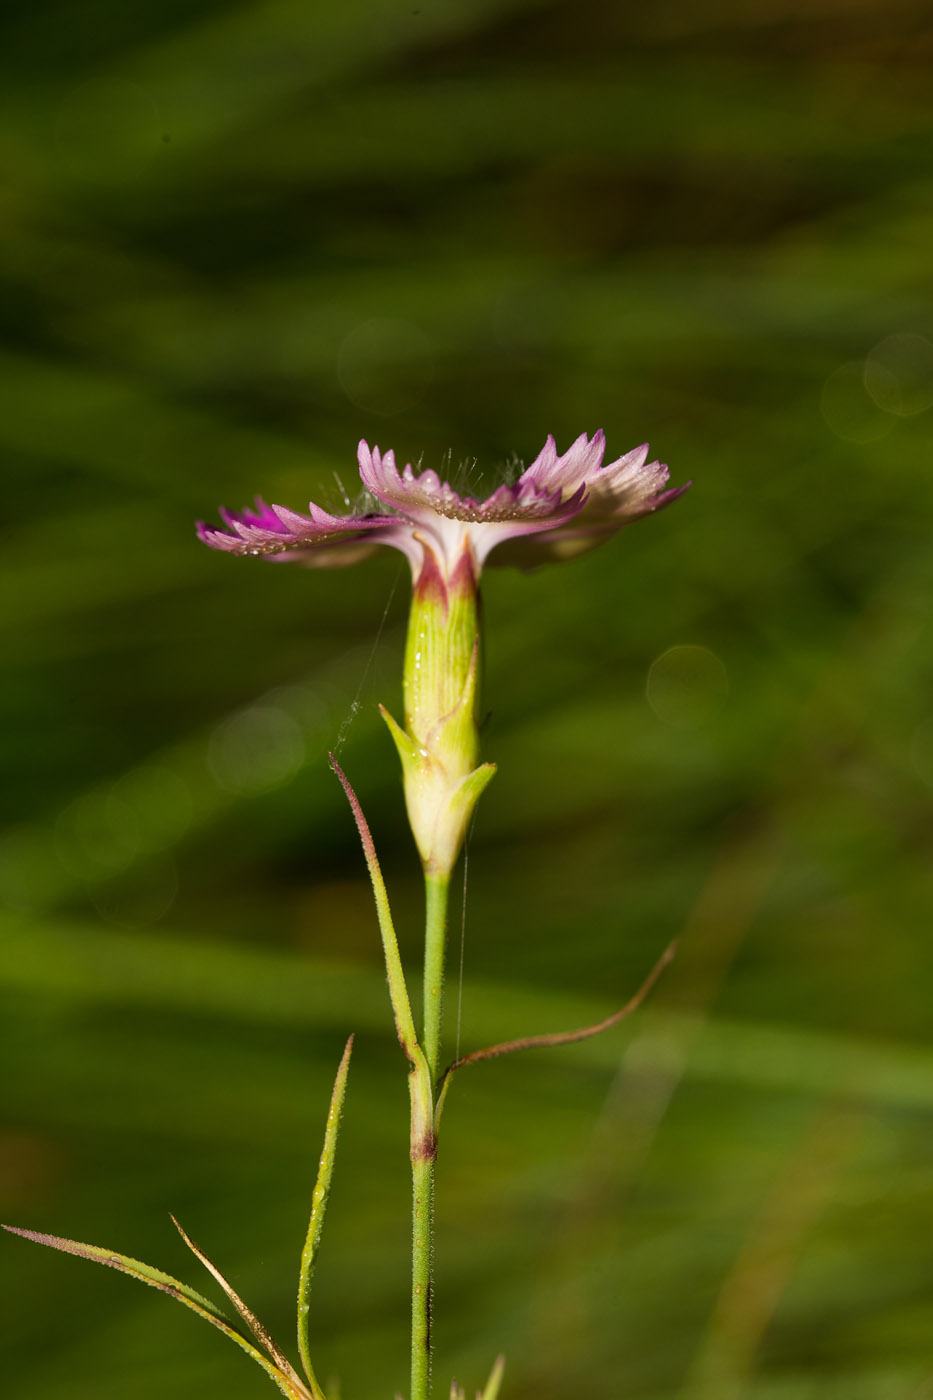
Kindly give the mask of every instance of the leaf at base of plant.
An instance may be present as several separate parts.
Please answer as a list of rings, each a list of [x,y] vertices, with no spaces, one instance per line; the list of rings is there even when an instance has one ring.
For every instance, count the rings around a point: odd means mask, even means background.
[[[113,1268],[166,1293],[217,1328],[244,1350],[266,1373],[288,1400],[315,1400],[297,1378],[297,1384],[238,1331],[212,1302],[170,1275],[132,1258],[104,1248],[36,1231],[3,1225],[4,1230],[36,1243]]]

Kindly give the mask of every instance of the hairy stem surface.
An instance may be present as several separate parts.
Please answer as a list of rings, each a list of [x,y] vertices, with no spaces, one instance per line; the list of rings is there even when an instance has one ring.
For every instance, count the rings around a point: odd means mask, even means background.
[[[412,1321],[411,1400],[428,1400],[430,1390],[431,1324],[433,1283],[432,1274],[434,1246],[434,1176],[437,1147],[434,1117],[434,1089],[438,1074],[443,1003],[444,946],[446,929],[449,880],[428,874],[426,878],[426,915],[424,981],[424,1063],[413,1067],[410,1079],[411,1106],[412,1214]]]

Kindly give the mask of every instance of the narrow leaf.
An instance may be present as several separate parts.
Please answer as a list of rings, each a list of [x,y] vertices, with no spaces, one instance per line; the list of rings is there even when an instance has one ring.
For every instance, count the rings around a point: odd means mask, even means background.
[[[305,1373],[315,1395],[322,1393],[311,1364],[308,1320],[311,1280],[329,1195],[334,1166],[338,1134],[354,1038],[352,1034],[347,1041],[337,1072],[328,1113],[322,1154],[312,1198],[312,1206],[307,1234],[301,1257],[298,1299],[298,1346]]]
[[[229,1321],[213,1302],[171,1276],[142,1262],[103,1248],[35,1231],[4,1225],[4,1230],[40,1244],[117,1269],[139,1280],[208,1311],[215,1317],[223,1321]]]
[[[498,1398],[506,1364],[504,1355],[500,1355],[496,1360],[486,1386],[482,1393],[477,1395],[477,1400],[498,1400]]]
[[[308,1400],[308,1392],[301,1383],[297,1386],[231,1325],[222,1312],[209,1300],[171,1276],[142,1262],[103,1248],[35,1231],[4,1225],[3,1229],[11,1233],[69,1254],[108,1266],[168,1294],[224,1333],[262,1367],[289,1400]]]
[[[399,1040],[408,1057],[414,1065],[418,1057],[417,1037],[395,931],[385,885],[372,837],[357,796],[332,752],[329,756],[331,767],[344,788],[360,837],[371,880],[381,934],[391,1001]]]
[[[277,1370],[303,1395],[307,1395],[307,1390],[285,1354],[274,1341],[264,1326],[235,1291],[219,1270],[187,1234],[175,1217],[171,1216],[172,1221],[188,1248],[216,1280],[260,1344],[271,1358]]]
[[[638,990],[622,1007],[599,1022],[576,1030],[538,1035],[504,1042],[469,1053],[452,1063],[444,1073],[441,1083],[435,1121],[439,1122],[452,1076],[458,1070],[468,1065],[522,1051],[540,1048],[554,1048],[579,1042],[598,1035],[623,1021],[641,1006],[676,953],[677,941],[673,940],[666,948]]]

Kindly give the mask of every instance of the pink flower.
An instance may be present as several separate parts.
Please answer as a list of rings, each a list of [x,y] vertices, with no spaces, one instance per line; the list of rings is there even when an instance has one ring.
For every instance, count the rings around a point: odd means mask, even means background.
[[[448,881],[473,810],[496,767],[479,763],[478,703],[480,655],[479,577],[486,559],[523,566],[570,556],[596,545],[625,524],[668,505],[687,488],[668,489],[668,468],[657,461],[648,463],[645,445],[603,466],[604,434],[598,431],[591,440],[584,434],[561,456],[551,436],[534,462],[511,484],[503,484],[481,501],[460,493],[431,469],[418,473],[408,464],[399,472],[393,454],[359,443],[359,471],[369,506],[337,517],[311,504],[307,516],[257,500],[255,511],[221,512],[227,530],[198,524],[199,537],[209,546],[229,552],[335,566],[352,563],[385,545],[401,550],[410,562],[414,582],[403,673],[404,728],[382,709],[401,758],[409,819],[427,878]]]
[[[416,473],[411,464],[398,471],[393,451],[383,453],[361,441],[358,454],[361,481],[368,495],[386,511],[358,511],[335,517],[311,503],[307,516],[257,499],[255,511],[221,512],[227,530],[198,524],[198,536],[210,547],[234,553],[298,560],[313,566],[336,566],[353,563],[387,544],[407,555],[416,579],[428,561],[447,579],[466,553],[477,576],[492,551],[500,550],[497,562],[529,566],[545,560],[568,557],[594,546],[628,522],[667,506],[688,488],[667,488],[669,469],[658,461],[648,462],[647,444],[603,465],[605,439],[601,430],[590,439],[583,433],[562,456],[550,435],[535,461],[511,484],[503,484],[482,501],[461,495],[431,469]]]

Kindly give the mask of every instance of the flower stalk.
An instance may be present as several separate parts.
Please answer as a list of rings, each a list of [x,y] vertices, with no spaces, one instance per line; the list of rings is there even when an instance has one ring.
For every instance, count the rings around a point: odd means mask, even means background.
[[[411,1400],[428,1400],[431,1380],[431,1331],[433,1300],[434,1213],[435,1168],[437,1143],[434,1126],[434,1101],[432,1079],[425,1060],[410,1073],[412,1194],[411,1355]]]
[[[449,878],[429,875],[425,879],[426,906],[424,976],[423,986],[424,1046],[433,1084],[436,1086],[440,1070],[439,1064],[443,1010],[444,970],[449,888]]]

